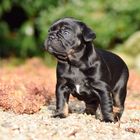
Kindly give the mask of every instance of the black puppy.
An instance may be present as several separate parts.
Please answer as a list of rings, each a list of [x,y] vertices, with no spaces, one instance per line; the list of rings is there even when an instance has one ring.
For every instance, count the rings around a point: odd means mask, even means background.
[[[124,103],[126,95],[128,76],[129,76],[128,69],[126,65],[120,57],[110,52],[109,52],[95,48],[92,44],[92,40],[96,37],[95,33],[81,21],[71,18],[65,18],[57,21],[50,27],[49,31],[48,38],[45,42],[45,48],[48,52],[52,54],[58,59],[57,72],[56,97],[56,112],[55,117],[59,116],[60,117],[66,117],[69,111],[68,107],[69,95],[71,94],[79,99],[84,101],[86,105],[86,109],[85,110],[87,114],[92,114],[103,121],[108,122],[114,122],[119,120],[122,115],[124,108]],[[100,114],[98,113],[100,110]]]

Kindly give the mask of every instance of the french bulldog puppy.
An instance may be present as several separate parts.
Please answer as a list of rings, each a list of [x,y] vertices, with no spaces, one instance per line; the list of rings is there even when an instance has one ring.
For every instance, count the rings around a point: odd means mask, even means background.
[[[124,104],[127,92],[127,83],[129,75],[128,69],[126,65],[122,59],[117,55],[107,51],[95,48],[92,42],[96,38],[96,34],[84,23],[80,21],[73,18],[64,18],[57,21],[51,26],[49,30],[48,37],[45,41],[45,49],[54,56],[58,59],[57,70],[56,98],[56,114],[53,116],[63,118],[68,116],[69,110],[68,103],[70,94],[85,102],[86,107],[85,112],[88,114],[96,115],[96,117],[102,121],[107,122],[114,122],[118,121],[121,117],[124,110]]]

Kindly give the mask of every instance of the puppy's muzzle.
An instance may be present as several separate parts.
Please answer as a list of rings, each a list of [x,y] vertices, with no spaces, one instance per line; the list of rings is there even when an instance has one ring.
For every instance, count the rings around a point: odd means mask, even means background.
[[[53,38],[54,40],[53,36],[49,36],[47,40],[45,41],[44,46],[45,50],[47,51],[56,57],[58,60],[65,61],[71,60],[75,51],[73,50],[75,49],[71,49],[66,52],[62,52],[55,50],[56,49],[51,46],[51,45]]]

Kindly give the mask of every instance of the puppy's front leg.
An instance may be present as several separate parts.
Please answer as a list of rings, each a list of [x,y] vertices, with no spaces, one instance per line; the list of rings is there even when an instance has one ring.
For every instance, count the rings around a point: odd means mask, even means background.
[[[97,111],[96,112],[96,116],[99,120],[100,119],[105,122],[114,122],[113,109],[113,102],[112,97],[111,95],[109,86],[105,82],[101,81],[99,82],[97,82],[94,86],[94,84],[92,85],[94,88],[95,89],[94,92],[99,99],[99,103],[100,105]],[[99,113],[101,110],[101,114]]]
[[[57,84],[56,89],[56,111],[54,117],[57,117],[64,118],[68,116],[69,110],[68,104],[69,98],[70,93],[69,92],[67,86],[59,84]]]
[[[101,93],[100,94],[100,107],[103,119],[102,121],[109,122],[114,122],[113,111],[113,102],[109,92],[107,90],[105,93],[105,91]]]

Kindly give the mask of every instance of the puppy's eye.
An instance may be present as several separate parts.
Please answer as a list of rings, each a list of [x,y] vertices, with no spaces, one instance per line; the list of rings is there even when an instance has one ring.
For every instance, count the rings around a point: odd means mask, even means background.
[[[65,36],[66,35],[69,35],[69,32],[68,31],[64,31]]]

